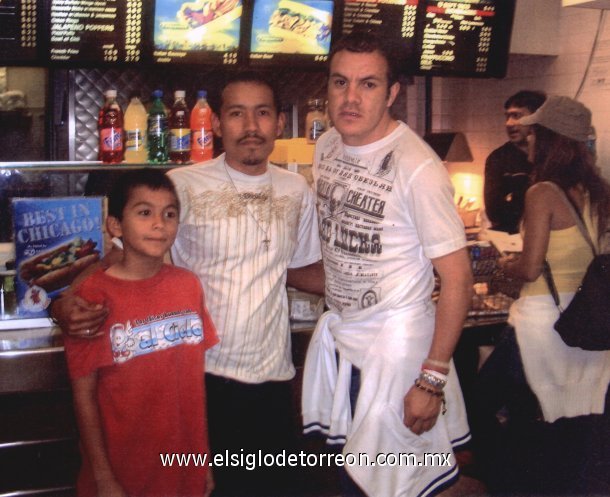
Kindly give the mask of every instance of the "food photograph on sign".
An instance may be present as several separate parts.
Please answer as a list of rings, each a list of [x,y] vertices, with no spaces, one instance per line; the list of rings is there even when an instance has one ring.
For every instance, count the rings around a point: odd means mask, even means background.
[[[242,0],[196,0],[189,2],[185,2],[178,0],[158,0],[155,5],[155,19],[154,40],[155,50],[202,51],[232,51],[237,49],[239,44],[240,24],[242,9]]]
[[[286,0],[256,0],[254,7],[251,41],[251,53],[315,54],[328,54],[330,47],[333,6],[333,0],[304,1]]]
[[[33,198],[12,198],[12,207],[17,274],[15,280],[19,314],[26,317],[45,317],[51,300],[58,295],[61,290],[69,285],[82,271],[96,262],[103,256],[104,236],[104,203],[101,197],[62,197],[48,198],[37,197]]]

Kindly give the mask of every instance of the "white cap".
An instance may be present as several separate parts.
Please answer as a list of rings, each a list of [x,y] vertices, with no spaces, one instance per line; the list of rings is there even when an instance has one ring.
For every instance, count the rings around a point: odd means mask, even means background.
[[[112,98],[117,96],[117,90],[114,89],[110,89],[106,91],[105,95],[108,97]]]
[[[592,115],[590,110],[583,104],[575,100],[565,96],[550,96],[541,107],[532,114],[522,117],[518,122],[525,125],[538,124],[566,137],[576,141],[585,142],[589,140],[592,132]]]
[[[174,94],[175,96],[175,98],[185,98],[185,91],[181,90],[176,90]]]

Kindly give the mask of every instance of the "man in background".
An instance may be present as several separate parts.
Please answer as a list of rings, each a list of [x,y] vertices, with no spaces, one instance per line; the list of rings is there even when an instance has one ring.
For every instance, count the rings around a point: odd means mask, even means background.
[[[486,214],[491,223],[491,229],[513,233],[517,233],[519,229],[519,223],[523,213],[525,192],[529,186],[529,175],[533,167],[527,157],[527,137],[530,127],[519,124],[519,119],[536,111],[546,99],[546,95],[538,91],[522,90],[508,98],[504,104],[505,114],[505,125],[509,140],[503,145],[492,152],[486,160],[485,169],[484,197]]]

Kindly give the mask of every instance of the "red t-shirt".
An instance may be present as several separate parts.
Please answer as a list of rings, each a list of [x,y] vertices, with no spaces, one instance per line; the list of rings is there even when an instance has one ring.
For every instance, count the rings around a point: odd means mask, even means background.
[[[204,351],[218,342],[215,328],[205,307],[203,292],[198,278],[186,269],[165,265],[153,278],[131,281],[114,278],[100,270],[84,281],[77,293],[88,301],[102,303],[111,310],[103,327],[104,335],[94,339],[64,338],[70,377],[75,379],[98,371],[97,399],[108,456],[115,476],[130,497],[173,496],[200,496],[204,493],[207,465],[169,466],[162,464],[160,454],[209,454],[204,383]],[[79,496],[96,496],[96,488],[89,462],[85,453],[77,487]]]

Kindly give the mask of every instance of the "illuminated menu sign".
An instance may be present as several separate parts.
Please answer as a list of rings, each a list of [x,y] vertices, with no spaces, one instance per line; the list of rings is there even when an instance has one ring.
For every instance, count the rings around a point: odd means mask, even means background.
[[[485,75],[490,72],[492,61],[492,42],[496,32],[498,16],[497,8],[498,0],[481,0],[477,1],[459,0],[452,1],[434,0],[426,0],[425,19],[423,23],[422,37],[420,49],[419,70],[423,73],[434,73],[464,75]]]
[[[242,0],[219,0],[215,1],[197,0],[186,2],[179,0],[157,0],[155,4],[154,25],[154,43],[153,60],[158,63],[221,63],[227,65],[237,64],[242,14]]]
[[[255,0],[252,19],[249,60],[252,65],[280,64],[318,64],[323,63],[327,60],[330,49],[332,32],[334,0]]]
[[[393,43],[396,47],[398,54],[407,59],[414,51],[414,47],[417,24],[418,6],[422,0],[345,0],[343,12],[342,29],[342,34],[350,34],[353,30],[370,29],[382,33],[386,41]]]
[[[31,63],[37,60],[39,37],[39,23],[40,13],[37,7],[37,0],[0,0],[0,61]]]
[[[50,32],[49,57],[52,62],[65,63],[132,63],[141,61],[142,51],[143,6],[146,0],[51,0],[50,11]]]

